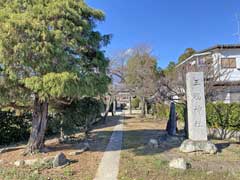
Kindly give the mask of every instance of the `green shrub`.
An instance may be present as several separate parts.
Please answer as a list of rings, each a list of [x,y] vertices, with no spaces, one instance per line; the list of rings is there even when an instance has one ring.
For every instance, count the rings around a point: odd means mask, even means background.
[[[16,117],[15,112],[5,111],[0,111],[0,145],[5,145],[18,142],[21,141],[27,140],[29,136],[30,132],[31,122],[31,114],[25,114],[17,116]]]
[[[71,105],[62,109],[61,112],[56,113],[56,112],[49,115],[48,120],[46,135],[48,136],[55,135],[60,133],[60,129],[62,128],[65,134],[68,135],[72,133],[79,132],[80,128],[85,128],[86,130],[90,127],[92,122],[96,120],[96,118],[100,117],[101,113],[104,109],[104,104],[100,101],[93,98],[85,98],[78,101],[73,102]],[[31,113],[24,113],[17,116],[15,112],[7,111],[0,111],[0,145],[6,145],[14,143],[21,141],[25,141],[29,138],[31,126],[32,117]]]
[[[218,102],[216,103],[208,103],[206,106],[206,111],[207,123],[208,127],[213,128],[219,128],[224,130],[239,131],[240,131],[240,103],[236,103],[226,104],[222,102]],[[170,110],[168,105],[160,103],[158,103],[152,105],[152,109],[153,115],[159,119],[166,119],[166,121],[169,117],[169,110]],[[176,111],[178,115],[178,120],[184,122],[184,109],[185,105],[183,104],[176,104]]]
[[[157,103],[152,105],[152,112],[155,117],[159,119],[168,120],[170,111],[170,106],[166,104],[161,103]],[[177,104],[176,102],[176,111],[178,115],[178,120],[183,121],[184,121],[184,105],[182,104]]]
[[[8,145],[10,144],[28,140],[30,134],[32,118],[32,114],[30,113],[23,113],[18,115],[17,116],[15,112],[7,111],[0,111],[0,145]],[[47,136],[50,136],[59,133],[60,125],[59,127],[59,122],[51,116],[49,116],[48,119],[48,125],[46,133]]]
[[[132,108],[135,109],[139,108],[140,102],[141,102],[140,98],[136,97],[137,98],[133,98],[131,102]]]
[[[46,133],[46,136],[50,136],[57,135],[60,133],[61,123],[61,119],[57,116],[60,114],[54,115],[55,114],[50,114],[48,118]]]
[[[215,103],[208,103],[206,106],[206,113],[207,123],[208,127],[213,128],[218,128],[230,130],[240,130],[240,103],[236,103],[226,104],[222,102],[219,102]],[[179,120],[184,122],[184,105],[182,104],[176,104],[176,111],[178,114],[178,118]]]
[[[207,119],[207,123],[209,127],[214,128],[218,128],[236,131],[236,130],[239,131],[240,129],[240,103],[236,103],[226,104],[222,102],[219,102],[215,103],[209,103],[206,105]]]
[[[49,136],[55,135],[60,133],[60,129],[63,128],[64,134],[69,135],[83,129],[87,130],[96,119],[101,116],[101,112],[104,111],[104,104],[100,101],[96,99],[92,98],[85,98],[78,101],[75,101],[70,105],[61,109],[59,108],[54,111],[49,115],[48,120],[46,135]],[[6,145],[17,142],[21,141],[25,141],[29,138],[31,126],[32,117],[31,113],[24,113],[18,116],[14,112],[6,111],[0,111],[0,145]]]
[[[169,116],[169,109],[170,111],[169,107],[170,109],[169,105],[161,103],[155,103],[157,104],[153,104],[152,107],[152,112],[154,116],[158,119],[165,120],[167,120]]]
[[[176,104],[176,111],[178,115],[178,120],[184,122],[184,111],[185,105],[183,104]]]
[[[75,101],[70,105],[66,107],[60,112],[55,114],[55,116],[51,123],[52,123],[53,126],[57,127],[58,132],[60,132],[61,127],[65,135],[70,135],[70,134],[78,132],[84,128],[87,131],[91,125],[95,120],[101,116],[101,112],[105,111],[104,110],[104,106],[103,102],[94,98],[87,97],[80,100],[76,101]],[[49,128],[52,129],[54,128]]]

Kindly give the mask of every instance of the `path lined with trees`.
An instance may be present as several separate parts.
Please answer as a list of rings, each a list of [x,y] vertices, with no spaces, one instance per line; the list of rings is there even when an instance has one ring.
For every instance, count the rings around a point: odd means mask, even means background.
[[[109,143],[105,151],[102,159],[97,172],[96,176],[94,180],[117,180],[119,169],[120,156],[122,147],[123,129],[124,116],[124,112],[120,113],[118,113],[119,117],[117,125],[114,127],[111,138],[110,137]]]
[[[184,156],[192,161],[202,161],[198,164],[194,162],[192,173],[172,175],[170,170],[166,164],[172,157],[183,156],[176,149],[180,145],[174,141],[158,145],[159,139],[164,138],[166,123],[169,117],[169,104],[175,102],[180,132],[184,132],[187,137],[187,116],[186,73],[190,70],[180,64],[197,52],[192,48],[187,48],[183,54],[178,58],[178,63],[170,62],[165,69],[158,68],[157,59],[148,45],[140,45],[120,52],[117,57],[107,58],[103,49],[110,43],[112,35],[108,34],[103,34],[97,30],[98,23],[105,20],[104,12],[90,7],[82,0],[33,0],[29,1],[11,0],[1,0],[0,5],[0,150],[0,177],[11,179],[27,178],[40,179],[45,177],[71,179],[85,178],[99,180],[134,179],[150,177],[156,179],[164,175],[170,178],[180,177],[193,179],[199,175],[204,178],[208,177],[207,171],[221,171],[212,178],[217,179],[225,177],[235,178],[234,174],[227,174],[233,168],[236,173],[240,172],[235,159],[239,159],[239,144],[225,139],[231,138],[234,133],[239,138],[240,124],[240,103],[225,104],[221,102],[213,102],[213,92],[215,83],[225,72],[213,70],[214,64],[207,63],[204,81],[206,102],[207,122],[209,129],[220,131],[220,140],[214,140],[219,148],[223,156],[216,158],[203,155],[203,159]],[[123,127],[123,114],[118,114],[117,109],[129,110],[129,115]],[[118,95],[124,91],[129,102],[118,103]],[[222,162],[228,171],[222,171]],[[190,71],[200,71],[194,66]],[[12,148],[4,148],[10,144]],[[152,138],[153,145],[149,145]],[[65,168],[63,173],[60,168]],[[18,146],[20,141],[22,146]],[[199,173],[198,168],[202,168]]]

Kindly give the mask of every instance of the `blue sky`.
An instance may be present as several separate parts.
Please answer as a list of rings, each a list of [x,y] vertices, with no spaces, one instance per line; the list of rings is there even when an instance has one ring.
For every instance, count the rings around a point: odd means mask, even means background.
[[[178,57],[186,48],[191,47],[197,50],[200,50],[218,44],[226,44],[239,43],[238,38],[233,35],[237,30],[237,24],[235,16],[236,12],[240,14],[240,0],[86,0],[87,4],[92,7],[100,9],[104,11],[106,15],[106,21],[98,25],[98,28],[102,33],[113,34],[113,38],[110,45],[106,49],[107,56],[112,56],[119,51],[133,47],[139,44],[146,43],[150,45],[153,49],[153,54],[157,57],[159,66],[164,67],[172,60],[177,61]]]

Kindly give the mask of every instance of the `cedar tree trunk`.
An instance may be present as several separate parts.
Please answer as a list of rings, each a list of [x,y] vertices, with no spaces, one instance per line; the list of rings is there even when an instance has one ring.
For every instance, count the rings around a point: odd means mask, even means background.
[[[34,105],[32,117],[32,127],[30,136],[27,147],[25,153],[26,154],[31,154],[35,152],[43,150],[44,146],[44,142],[45,132],[47,124],[48,110],[48,102],[46,101],[42,101],[36,96],[34,101]]]

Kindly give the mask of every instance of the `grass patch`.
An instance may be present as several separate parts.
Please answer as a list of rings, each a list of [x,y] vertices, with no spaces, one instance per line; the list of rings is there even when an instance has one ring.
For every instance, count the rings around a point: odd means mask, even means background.
[[[5,180],[47,180],[47,177],[45,177],[39,174],[35,173],[30,170],[26,170],[15,168],[1,168],[0,171],[0,179]]]
[[[64,169],[64,173],[63,173],[65,177],[69,177],[74,175],[74,171],[70,168],[68,167]]]
[[[156,169],[165,168],[167,167],[168,163],[168,161],[159,159],[157,159],[154,161],[153,162]]]
[[[240,149],[235,147],[226,147],[222,153],[216,155],[196,154],[185,154],[178,151],[178,147],[169,148],[160,146],[158,149],[151,149],[146,145],[150,138],[156,138],[156,133],[159,131],[163,131],[167,124],[160,124],[165,122],[143,120],[141,119],[134,118],[126,120],[124,128],[123,151],[121,152],[120,169],[118,179],[123,180],[177,180],[206,180],[204,179],[213,180],[235,180],[240,179],[240,172],[236,164],[236,160],[240,161],[239,155]],[[186,171],[173,169],[169,168],[168,164],[170,160],[177,157],[183,157],[189,161],[194,167]],[[219,169],[220,165],[224,168]],[[234,171],[230,170],[234,168]]]
[[[45,163],[39,162],[35,163],[33,166],[32,165],[30,169],[33,170],[31,171],[38,170],[51,169],[53,166],[52,161],[47,161],[49,162],[43,162]]]

